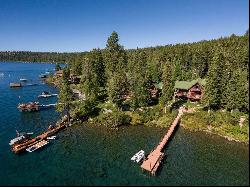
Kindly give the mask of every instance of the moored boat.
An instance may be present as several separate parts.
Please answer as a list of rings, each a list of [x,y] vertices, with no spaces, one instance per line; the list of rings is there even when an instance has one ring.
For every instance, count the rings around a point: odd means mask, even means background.
[[[135,154],[131,159],[131,160],[135,162],[136,161],[138,163],[143,159],[145,155],[144,156],[145,152],[142,150],[141,150]]]
[[[10,146],[13,146],[20,143],[23,143],[31,139],[31,134],[32,136],[33,132],[27,133],[19,133],[17,130],[17,137],[11,140],[9,143]]]
[[[22,87],[22,84],[20,83],[10,83],[10,87]]]
[[[20,81],[24,81],[24,82],[28,80],[24,78],[20,78]]]
[[[50,141],[42,140],[37,143],[25,149],[27,150],[25,151],[32,152],[48,144],[49,142]]]
[[[42,78],[47,78],[49,76],[46,74],[40,74],[39,77]]]
[[[46,138],[48,139],[46,140],[52,140],[56,139],[56,136],[51,136]]]
[[[59,95],[57,94],[52,94],[46,91],[43,91],[39,96],[38,94],[38,98],[44,97],[42,98],[45,98]]]

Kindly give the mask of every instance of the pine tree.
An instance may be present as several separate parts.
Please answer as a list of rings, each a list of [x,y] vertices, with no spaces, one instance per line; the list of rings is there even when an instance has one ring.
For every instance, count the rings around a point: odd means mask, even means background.
[[[107,91],[109,98],[109,100],[118,105],[119,106],[122,102],[122,97],[124,93],[128,90],[127,77],[126,72],[127,58],[126,53],[122,46],[118,43],[119,41],[118,34],[114,31],[108,39],[105,51],[105,67],[106,65],[105,71],[107,79]]]
[[[133,58],[129,63],[129,70],[130,76],[129,74],[130,79],[129,80],[132,97],[131,101],[132,105],[132,108],[135,109],[139,107],[147,106],[148,102],[150,98],[150,94],[149,94],[147,82],[148,82],[146,70],[146,64],[147,60],[145,52],[141,51],[138,50],[133,56]]]
[[[81,88],[84,94],[86,99],[91,99],[96,100],[98,95],[99,87],[97,77],[97,73],[96,75],[94,64],[90,58],[93,58],[90,56],[83,60],[82,67],[82,75],[80,83],[81,87]]]
[[[215,53],[209,68],[207,79],[207,83],[205,87],[205,96],[203,100],[203,101],[208,107],[213,109],[217,109],[221,107],[222,89],[223,86],[222,83],[223,66],[224,58],[222,53],[218,51],[218,52]]]
[[[104,60],[100,49],[93,49],[90,53],[89,60],[90,58],[90,60],[93,64],[95,73],[96,73],[98,85],[100,87],[104,87],[106,84],[105,68],[104,64]]]
[[[68,118],[68,122],[69,124],[70,116],[70,106],[73,99],[73,94],[71,89],[70,86],[69,77],[70,79],[70,69],[67,67],[63,69],[63,72],[62,81],[59,87],[60,88],[59,97],[57,104],[57,111],[61,112],[66,111],[66,113]]]
[[[57,71],[61,70],[61,68],[59,64],[60,63],[56,63],[55,70]]]
[[[179,67],[177,67],[177,70],[175,75],[174,76],[175,71],[172,69],[174,68],[171,64],[170,60],[166,60],[168,61],[164,64],[163,68],[162,81],[163,85],[162,89],[162,93],[160,101],[163,105],[167,105],[169,100],[171,100],[174,92],[174,88],[175,80],[179,71]]]

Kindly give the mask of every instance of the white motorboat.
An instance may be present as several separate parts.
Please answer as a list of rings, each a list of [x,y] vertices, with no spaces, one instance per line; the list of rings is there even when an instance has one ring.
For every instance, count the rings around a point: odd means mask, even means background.
[[[131,159],[133,161],[139,163],[145,156],[145,152],[142,150],[141,150],[135,154]]]
[[[38,95],[38,98],[42,97],[45,98],[59,95],[57,94],[52,94],[48,92],[45,91],[40,94],[42,95]]]
[[[33,133],[34,132],[26,133],[19,133],[17,130],[17,137],[11,140],[9,143],[10,146],[14,145],[18,143],[21,143],[30,138],[30,137]]]
[[[51,136],[46,138],[48,139],[46,140],[52,140],[56,139],[56,136]]]
[[[40,141],[37,143],[27,148],[26,151],[31,152],[32,152],[48,144],[49,142],[45,140],[41,140],[43,141]]]
[[[24,78],[20,78],[20,81],[26,81],[28,80]]]

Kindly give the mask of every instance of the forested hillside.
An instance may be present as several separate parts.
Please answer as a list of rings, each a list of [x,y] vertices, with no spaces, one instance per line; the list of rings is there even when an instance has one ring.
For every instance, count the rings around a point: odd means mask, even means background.
[[[0,62],[3,61],[16,61],[35,62],[46,62],[53,63],[57,62],[64,63],[71,61],[80,57],[81,56],[82,56],[87,52],[77,53],[66,53],[48,52],[39,52],[21,51],[0,51]]]
[[[206,79],[205,98],[201,101],[207,107],[215,110],[222,108],[229,111],[237,109],[241,111],[248,111],[249,81],[249,50],[248,45],[249,41],[248,32],[243,36],[232,36],[209,41],[203,41],[195,43],[172,45],[130,50],[124,50],[122,46],[118,43],[119,39],[117,33],[113,33],[108,39],[106,48],[103,50],[93,50],[82,59],[73,61],[70,64],[71,69],[78,74],[84,74],[84,77],[92,77],[87,80],[83,80],[85,87],[84,92],[94,93],[94,85],[106,85],[107,92],[110,100],[119,105],[123,94],[126,93],[132,93],[131,105],[136,108],[147,105],[149,98],[147,90],[152,83],[163,82],[163,91],[159,102],[165,105],[172,99],[174,88],[175,80],[190,80],[200,78]],[[103,68],[96,68],[100,66],[105,68],[105,74],[103,74]],[[93,77],[96,77],[97,84],[94,81]],[[87,75],[91,72],[93,75]]]
[[[174,84],[176,80],[190,80],[200,78],[205,78],[207,82],[205,90],[206,90],[205,97],[202,102],[210,108],[215,109],[223,108],[229,111],[236,109],[247,112],[249,108],[248,100],[249,92],[248,90],[249,86],[249,50],[248,46],[249,40],[248,30],[244,36],[240,36],[232,35],[228,37],[207,41],[203,41],[192,43],[162,46],[138,49],[126,50],[119,43],[118,34],[115,32],[108,38],[106,48],[102,50],[96,49],[89,52],[79,53],[46,53],[24,52],[0,52],[0,61],[30,61],[35,62],[39,61],[58,62],[64,62],[69,64],[73,72],[79,75],[83,74],[82,84],[83,90],[89,97],[94,97],[93,92],[97,94],[100,88],[106,88],[109,100],[119,105],[122,101],[122,96],[126,93],[132,93],[132,106],[136,108],[147,105],[149,96],[147,90],[151,83],[163,82],[163,89],[160,101],[162,104],[166,104],[172,99]]]

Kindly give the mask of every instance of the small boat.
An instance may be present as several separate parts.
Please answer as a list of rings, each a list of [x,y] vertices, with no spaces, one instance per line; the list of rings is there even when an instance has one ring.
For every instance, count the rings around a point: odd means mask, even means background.
[[[46,74],[40,74],[39,77],[42,78],[47,78],[48,75]]]
[[[38,98],[42,97],[45,98],[59,95],[57,94],[52,94],[46,91],[44,91],[40,94],[42,95],[38,95]]]
[[[9,142],[9,145],[12,146],[19,143],[22,143],[30,139],[30,137],[33,133],[34,132],[26,133],[20,133],[17,131],[16,130],[17,134],[17,137],[13,139]]]
[[[135,162],[135,160],[138,164],[142,159],[143,158],[145,157],[145,152],[142,150],[141,150],[135,154],[131,159],[131,160]]]
[[[48,139],[46,140],[52,140],[56,139],[56,136],[51,136],[46,138]]]
[[[24,81],[24,82],[28,80],[24,78],[21,78],[20,81]]]
[[[10,83],[10,87],[22,87],[22,84],[20,83]]]
[[[36,83],[28,83],[30,84],[26,84],[26,86],[35,86],[39,84]]]
[[[27,150],[25,151],[32,152],[48,144],[49,142],[45,140],[42,140],[37,143],[25,149]]]

